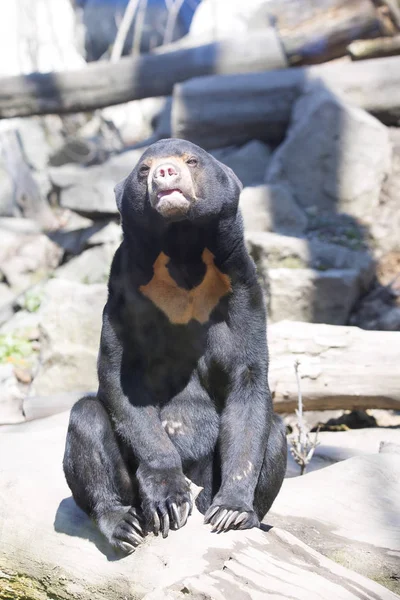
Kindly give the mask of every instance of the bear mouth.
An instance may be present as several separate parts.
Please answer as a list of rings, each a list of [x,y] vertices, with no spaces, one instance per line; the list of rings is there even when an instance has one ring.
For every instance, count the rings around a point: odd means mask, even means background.
[[[172,189],[162,190],[157,193],[157,202],[155,208],[163,217],[183,217],[188,211],[190,206],[190,202],[179,188],[174,188]]]

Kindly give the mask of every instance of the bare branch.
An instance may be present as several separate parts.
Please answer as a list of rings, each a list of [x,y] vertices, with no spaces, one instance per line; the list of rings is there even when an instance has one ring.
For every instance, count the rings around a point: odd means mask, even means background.
[[[147,7],[147,0],[139,0],[139,7],[134,30],[133,38],[132,55],[140,55],[140,46],[142,37],[145,18],[146,11]]]
[[[174,0],[174,3],[169,3],[168,10],[168,14],[163,43],[164,45],[168,44],[172,42],[174,29],[176,24],[179,13],[184,2],[184,0]]]
[[[122,54],[125,41],[130,28],[134,18],[137,8],[139,4],[140,0],[130,0],[127,6],[116,36],[111,55],[110,62],[117,62],[120,58]]]
[[[303,406],[299,370],[300,361],[296,360],[294,366],[298,390],[298,408],[296,411],[298,421],[297,424],[297,433],[289,439],[291,446],[290,451],[295,461],[300,467],[300,474],[303,475],[307,466],[311,460],[318,443],[318,429],[312,441],[310,435],[310,434],[303,418]]]

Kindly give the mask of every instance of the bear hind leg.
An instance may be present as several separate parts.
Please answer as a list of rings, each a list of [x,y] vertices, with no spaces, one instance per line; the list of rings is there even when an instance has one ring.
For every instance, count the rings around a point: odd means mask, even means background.
[[[77,505],[94,520],[113,548],[126,554],[131,553],[144,538],[143,522],[139,507],[139,499],[136,483],[132,479],[111,426],[109,418],[102,404],[95,398],[86,397],[77,402],[71,412],[63,464],[65,476]]]

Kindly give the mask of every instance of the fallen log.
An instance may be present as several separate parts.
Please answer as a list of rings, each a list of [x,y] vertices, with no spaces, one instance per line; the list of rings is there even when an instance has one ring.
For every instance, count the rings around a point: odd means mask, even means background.
[[[276,412],[294,412],[298,404],[298,394],[294,366],[296,359],[300,362],[299,371],[301,378],[301,388],[305,410],[369,409],[367,408],[400,409],[400,332],[368,331],[353,327],[283,321],[269,326],[270,368],[270,384]]]
[[[282,140],[288,126],[293,105],[309,82],[317,82],[352,103],[375,115],[386,124],[397,124],[400,119],[400,56],[356,62],[342,62],[272,71],[268,73],[257,73],[216,77],[216,76],[197,78],[174,86],[172,114],[172,136],[188,139],[207,148],[221,147],[257,138],[276,145]]]
[[[349,410],[375,408],[400,410],[400,372],[398,367],[400,354],[400,332],[364,331],[356,327],[338,326],[300,322],[283,321],[269,326],[268,331],[270,360],[269,381],[274,403],[274,408],[277,413],[285,413],[294,412],[298,404],[298,393],[294,367],[295,359],[300,362],[299,370],[304,410]],[[33,420],[53,415],[69,410],[80,396],[96,394],[94,390],[79,393],[73,392],[25,398],[23,405],[25,420]]]
[[[348,53],[353,61],[361,60],[384,57],[400,55],[400,35],[392,37],[375,39],[371,40],[356,40],[350,44],[347,49]]]
[[[378,13],[370,0],[356,0],[351,2],[340,0],[336,2],[315,3],[310,9],[310,13],[306,19],[292,15],[295,20],[290,23],[281,14],[276,23],[289,64],[294,65],[302,65],[319,64],[345,55],[350,42],[359,38],[375,38],[382,35],[382,25]],[[292,14],[295,8],[298,12],[298,6],[292,5]],[[281,3],[283,8],[288,3]]]
[[[213,74],[226,74],[263,71],[286,67],[286,60],[278,38],[273,27],[248,35],[206,44],[200,47],[182,49],[161,55],[147,54],[137,57],[123,58],[116,63],[102,61],[89,64],[86,68],[76,71],[54,73],[35,73],[23,76],[8,77],[0,79],[0,118],[55,113],[64,113],[86,111],[148,97],[164,96],[171,94],[174,84],[195,77]]]
[[[294,2],[269,2],[266,6],[261,8],[261,16],[256,11],[248,24],[249,30],[260,28],[260,23],[274,20],[275,29],[285,52],[289,65],[302,65],[319,64],[345,55],[350,41],[366,38],[375,38],[383,34],[384,30],[379,14],[370,0],[354,0],[350,3],[346,0],[327,0],[319,3],[302,1],[302,11],[298,11],[298,0]],[[152,53],[161,54],[179,49],[199,46],[213,41],[215,32],[211,30],[196,36],[191,33],[168,45],[155,48]],[[224,34],[217,31],[217,35],[222,38]]]

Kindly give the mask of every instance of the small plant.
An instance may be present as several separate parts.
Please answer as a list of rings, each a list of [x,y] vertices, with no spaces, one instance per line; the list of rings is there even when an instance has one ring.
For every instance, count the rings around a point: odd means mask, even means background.
[[[41,292],[37,290],[33,290],[26,293],[23,299],[21,304],[21,308],[31,313],[37,312],[41,305],[43,297]]]
[[[17,363],[22,361],[32,353],[33,349],[31,343],[21,338],[18,338],[10,334],[5,335],[0,335],[0,363]]]
[[[317,446],[319,445],[318,438],[319,429],[318,428],[312,441],[309,430],[303,419],[303,406],[299,372],[298,368],[300,364],[297,359],[294,364],[298,390],[298,409],[296,410],[297,420],[297,425],[296,423],[297,432],[289,439],[291,446],[290,451],[295,461],[300,467],[300,475],[304,474],[306,467],[310,462]]]

